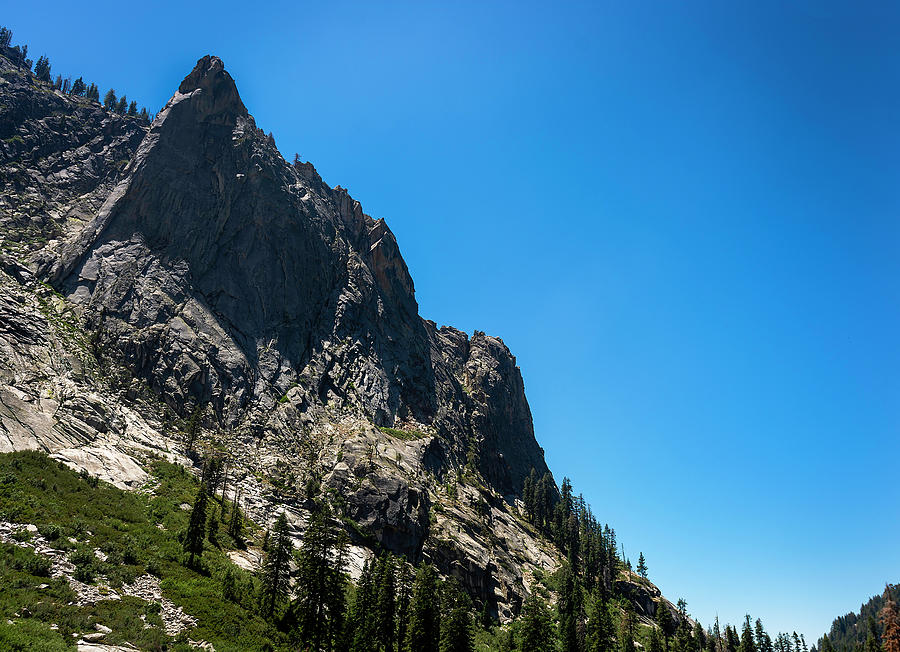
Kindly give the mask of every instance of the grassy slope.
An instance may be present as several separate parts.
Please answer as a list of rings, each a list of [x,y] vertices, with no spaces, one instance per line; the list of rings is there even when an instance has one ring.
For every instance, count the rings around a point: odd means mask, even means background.
[[[0,520],[35,524],[57,549],[68,550],[78,559],[78,552],[98,548],[108,555],[106,563],[81,554],[90,561],[82,564],[97,583],[114,589],[148,571],[161,578],[162,594],[199,620],[198,626],[184,633],[193,640],[208,640],[220,651],[286,648],[284,637],[253,612],[254,579],[231,563],[225,553],[236,546],[220,524],[216,547],[208,543],[200,572],[185,568],[179,535],[185,530],[189,513],[179,505],[194,502],[198,482],[181,467],[158,460],[152,467],[157,484],[152,496],[126,492],[76,473],[40,453],[24,452],[0,455]],[[164,633],[157,605],[132,597],[81,607],[69,603],[76,597],[66,581],[46,578],[46,568],[31,550],[0,543],[0,649],[71,649],[76,639],[72,634],[93,632],[95,622],[113,628],[104,643],[130,642],[144,650],[187,649],[184,635],[176,642]],[[222,579],[228,570],[237,579],[237,597],[231,601],[223,596]]]

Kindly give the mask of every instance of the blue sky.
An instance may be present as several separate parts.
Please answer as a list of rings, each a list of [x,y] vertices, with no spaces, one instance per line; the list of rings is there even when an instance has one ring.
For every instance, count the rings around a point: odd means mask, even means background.
[[[369,214],[388,219],[415,279],[421,314],[440,323],[500,335],[518,357],[541,444],[559,481],[565,474],[615,529],[631,558],[644,551],[652,578],[673,601],[683,595],[695,617],[739,623],[747,611],[773,631],[797,629],[811,642],[839,616],[900,577],[897,463],[900,452],[900,129],[900,7],[893,3],[846,2],[390,3],[92,3],[7,3],[2,19],[34,56],[48,54],[55,73],[83,76],[158,111],[202,54],[222,56],[258,126],[272,131],[283,154],[311,160],[329,184],[346,186]]]

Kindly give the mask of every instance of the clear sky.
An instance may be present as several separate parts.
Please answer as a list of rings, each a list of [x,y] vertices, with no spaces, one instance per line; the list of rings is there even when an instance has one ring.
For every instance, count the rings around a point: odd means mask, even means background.
[[[652,578],[673,601],[683,595],[695,617],[739,623],[747,611],[773,631],[798,629],[811,642],[838,616],[900,578],[898,461],[900,444],[900,4],[889,2],[555,2],[263,3],[234,2],[77,3],[5,3],[1,19],[34,56],[49,55],[54,72],[81,76],[158,111],[202,54],[222,56],[258,126],[273,133],[283,154],[311,160],[329,184],[346,186],[369,214],[388,219],[413,275],[423,317],[501,336],[519,358],[540,443],[558,480],[568,474],[602,519],[616,528],[630,558],[644,551]]]

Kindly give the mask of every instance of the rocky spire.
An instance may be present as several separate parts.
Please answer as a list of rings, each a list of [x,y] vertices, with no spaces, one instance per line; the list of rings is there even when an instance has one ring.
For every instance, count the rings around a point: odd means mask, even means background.
[[[232,123],[237,116],[247,116],[248,113],[239,95],[233,79],[225,69],[222,60],[215,56],[207,55],[198,61],[192,72],[185,77],[178,88],[178,92],[170,103],[178,99],[179,95],[190,95],[192,106],[204,119],[216,118]]]

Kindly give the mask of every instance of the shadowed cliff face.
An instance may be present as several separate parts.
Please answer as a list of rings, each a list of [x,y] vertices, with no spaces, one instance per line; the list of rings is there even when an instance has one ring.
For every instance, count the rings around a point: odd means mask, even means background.
[[[300,405],[311,414],[336,403],[362,412],[379,426],[410,426],[435,432],[446,444],[446,459],[462,463],[473,446],[479,449],[480,470],[503,494],[516,493],[532,465],[541,473],[547,470],[534,437],[521,376],[509,351],[499,340],[478,334],[472,339],[453,329],[439,329],[419,318],[413,283],[393,235],[384,220],[372,220],[344,190],[326,186],[310,164],[288,165],[249,115],[220,59],[207,56],[200,60],[156,119],[104,205],[78,236],[63,245],[47,271],[52,282],[83,308],[108,343],[175,408],[183,413],[196,403],[210,403],[224,423],[235,424],[250,411],[268,411],[294,384],[301,387]]]

